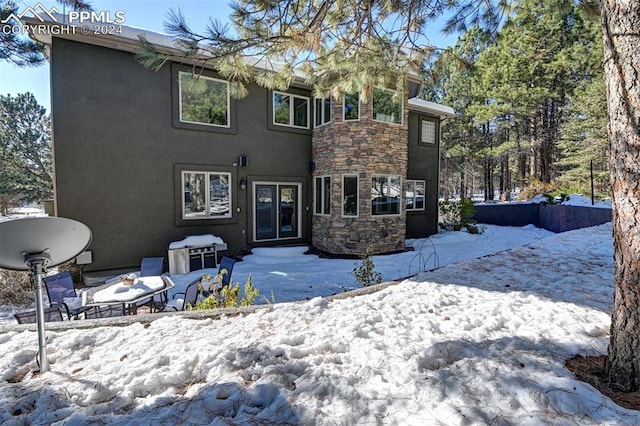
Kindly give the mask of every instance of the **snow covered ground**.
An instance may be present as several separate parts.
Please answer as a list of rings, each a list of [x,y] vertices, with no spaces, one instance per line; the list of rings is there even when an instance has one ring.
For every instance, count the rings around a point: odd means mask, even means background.
[[[298,303],[278,303],[245,316],[198,320],[166,315],[150,323],[47,332],[51,372],[35,374],[36,332],[17,328],[0,333],[0,398],[5,409],[0,410],[0,422],[10,424],[168,424],[401,424],[640,424],[640,413],[619,407],[586,384],[578,381],[562,365],[570,356],[606,353],[613,290],[611,224],[554,235],[536,229],[488,227],[485,235],[443,234],[437,251],[441,269],[425,272],[375,293],[347,299],[330,300],[318,297]],[[340,292],[347,283],[336,283],[354,262],[280,253],[280,258],[258,252],[235,267],[235,281],[252,271],[256,282],[272,278],[272,286],[317,288],[324,280],[334,286],[326,292]],[[386,279],[408,274],[409,252],[399,255],[373,258]],[[461,240],[447,248],[446,239],[453,238]],[[502,245],[493,248],[493,232]],[[528,241],[516,236],[528,232]],[[276,301],[287,297],[276,292]]]

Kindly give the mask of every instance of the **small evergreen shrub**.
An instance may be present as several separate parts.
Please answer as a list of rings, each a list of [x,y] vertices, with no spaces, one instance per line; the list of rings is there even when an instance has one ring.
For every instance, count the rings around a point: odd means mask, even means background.
[[[379,272],[375,271],[375,266],[371,256],[371,251],[368,247],[360,256],[361,262],[354,267],[351,273],[359,284],[364,287],[367,287],[372,285],[382,283],[382,276]]]
[[[469,198],[464,198],[458,201],[447,200],[439,202],[439,209],[441,222],[440,223],[441,228],[448,231],[459,231],[466,228],[469,233],[476,234],[482,233],[482,228],[478,227],[475,220],[473,219],[475,212],[475,207],[472,200]]]

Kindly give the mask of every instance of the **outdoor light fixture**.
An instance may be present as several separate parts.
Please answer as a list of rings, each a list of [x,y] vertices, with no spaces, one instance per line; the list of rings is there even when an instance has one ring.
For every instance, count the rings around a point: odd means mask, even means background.
[[[308,161],[307,164],[307,171],[311,173],[312,172],[315,170],[315,163],[312,161]]]
[[[247,183],[246,178],[243,177],[240,181],[240,189],[242,190],[246,190],[247,186]]]
[[[246,167],[247,165],[248,159],[246,155],[240,155],[238,161],[238,166],[241,167]]]

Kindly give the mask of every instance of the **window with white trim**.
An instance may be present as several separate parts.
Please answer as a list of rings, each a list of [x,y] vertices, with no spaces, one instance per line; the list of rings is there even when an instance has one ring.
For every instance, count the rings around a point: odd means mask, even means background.
[[[315,178],[314,191],[315,206],[314,213],[318,215],[330,215],[331,211],[331,176],[319,176]]]
[[[319,127],[325,125],[331,121],[331,98],[315,98],[315,110],[314,108],[315,115],[315,119],[314,123],[315,127]]]
[[[436,122],[422,119],[421,122],[421,137],[420,142],[426,144],[436,144]]]
[[[182,218],[186,220],[228,218],[232,217],[231,202],[231,174],[226,172],[183,171],[182,174],[183,201]]]
[[[407,211],[425,210],[425,194],[426,182],[423,180],[407,180],[406,183],[405,200],[406,198],[406,207]]]
[[[360,119],[360,110],[359,93],[349,94],[344,95],[343,100],[343,121],[356,121]]]
[[[400,175],[373,175],[371,183],[371,197],[372,215],[400,215],[400,204],[402,192],[401,179]]]
[[[291,127],[309,129],[309,98],[293,94],[273,91],[273,124],[278,125]]]
[[[181,71],[178,73],[179,93],[179,120],[184,123],[200,124],[204,125],[220,127],[230,127],[230,105],[229,82],[205,76]]]
[[[358,175],[343,175],[342,180],[342,217],[358,217],[359,213],[359,179]]]
[[[373,90],[373,103],[372,107],[373,113],[373,120],[378,121],[395,124],[403,124],[403,100],[399,93],[388,89],[381,89],[374,87]]]

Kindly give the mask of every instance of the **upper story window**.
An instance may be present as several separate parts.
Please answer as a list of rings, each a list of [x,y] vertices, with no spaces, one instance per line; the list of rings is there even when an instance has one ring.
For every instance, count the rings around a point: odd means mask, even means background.
[[[330,215],[331,211],[331,176],[319,176],[315,178],[314,190],[315,192],[315,206],[314,213],[318,215]]]
[[[314,126],[317,127],[327,124],[331,121],[331,102],[330,98],[326,98],[315,98],[315,115]]]
[[[425,210],[425,189],[426,185],[424,180],[407,180],[406,183],[405,200],[406,198],[406,209],[415,211],[416,210]]]
[[[279,92],[273,91],[273,123],[277,125],[308,129],[309,127],[309,98],[288,93]]]
[[[229,218],[232,216],[231,203],[231,174],[226,172],[182,171],[182,178],[183,198],[182,218],[186,220],[199,219],[206,219]]]
[[[421,131],[420,142],[424,144],[436,144],[436,122],[422,119],[421,122]]]
[[[229,85],[227,81],[220,80],[213,78],[182,71],[178,73],[179,85],[179,120],[184,123],[200,124],[203,125],[230,128],[230,106]]]
[[[374,175],[372,178],[371,192],[372,200],[372,215],[400,215],[400,202],[402,193],[401,178],[399,175]]]
[[[373,88],[373,120],[389,123],[398,124],[403,124],[403,100],[401,96],[394,96],[397,92],[387,89]]]
[[[343,99],[343,121],[351,121],[360,119],[360,112],[359,93],[353,94],[346,94]]]

